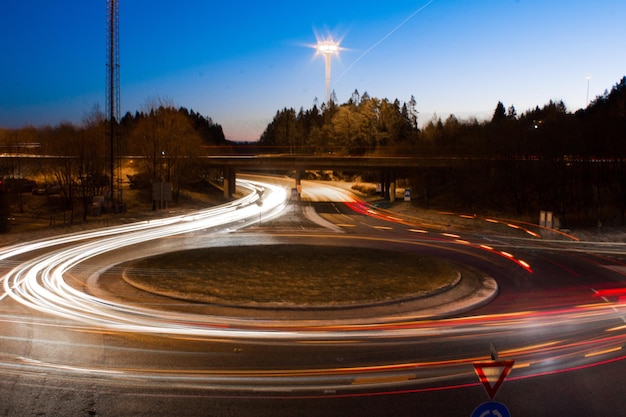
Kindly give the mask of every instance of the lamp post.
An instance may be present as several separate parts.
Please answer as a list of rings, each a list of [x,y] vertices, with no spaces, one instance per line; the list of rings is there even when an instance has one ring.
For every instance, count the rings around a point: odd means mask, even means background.
[[[329,38],[323,41],[318,41],[316,48],[317,54],[323,56],[325,61],[325,76],[326,98],[327,105],[330,101],[330,91],[331,69],[331,60],[333,55],[338,55],[340,50],[339,43],[331,39],[333,38]]]

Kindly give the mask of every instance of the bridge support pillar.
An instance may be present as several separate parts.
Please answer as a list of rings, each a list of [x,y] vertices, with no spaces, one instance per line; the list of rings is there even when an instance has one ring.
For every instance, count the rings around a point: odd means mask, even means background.
[[[298,199],[300,199],[302,191],[301,179],[303,174],[303,169],[301,168],[297,168],[295,174],[295,187],[297,191],[298,195]]]
[[[387,194],[387,187],[386,189],[387,184],[386,179],[385,172],[381,172],[380,175],[380,196],[384,198],[386,198]]]
[[[381,196],[386,199],[389,199],[391,203],[395,202],[395,198],[396,180],[395,173],[389,172],[390,171],[385,171],[381,173]]]
[[[224,169],[224,180],[223,189],[225,198],[229,199],[233,198],[233,196],[236,190],[236,169],[232,167],[228,167]]]

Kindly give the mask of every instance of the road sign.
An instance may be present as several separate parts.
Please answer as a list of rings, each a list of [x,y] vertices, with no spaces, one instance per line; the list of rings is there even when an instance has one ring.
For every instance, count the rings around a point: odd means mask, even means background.
[[[474,363],[474,369],[490,398],[492,400],[513,366],[514,362],[513,360],[505,360],[503,361],[496,361],[478,362]]]
[[[509,410],[502,404],[498,402],[493,401],[489,401],[484,403],[480,405],[475,409],[471,415],[471,417],[511,417]]]
[[[405,189],[404,194],[404,202],[411,201],[411,189]]]

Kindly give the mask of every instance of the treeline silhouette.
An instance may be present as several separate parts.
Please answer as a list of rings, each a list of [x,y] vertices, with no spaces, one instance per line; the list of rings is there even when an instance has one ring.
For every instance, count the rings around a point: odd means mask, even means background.
[[[12,207],[17,205],[19,212],[23,212],[26,199],[21,194],[28,192],[49,195],[51,189],[55,189],[55,197],[46,199],[48,209],[52,212],[64,212],[63,218],[73,222],[77,214],[86,219],[96,196],[102,196],[117,210],[112,202],[116,198],[110,190],[111,174],[109,123],[97,106],[84,119],[81,125],[65,123],[37,128],[31,126],[20,129],[0,129],[0,146],[5,154],[11,157],[0,158],[0,232],[7,229],[6,219]],[[156,99],[147,102],[144,112],[127,113],[117,124],[114,145],[114,154],[125,156],[140,156],[133,166],[139,173],[132,178],[140,178],[141,189],[146,189],[146,203],[151,201],[149,190],[152,183],[161,181],[171,184],[173,201],[177,202],[182,187],[197,180],[202,168],[194,157],[204,152],[207,146],[220,146],[228,148],[221,126],[198,113],[182,107],[176,108],[168,101]],[[124,182],[128,178],[117,178]]]
[[[259,152],[322,154],[454,157],[455,163],[446,169],[413,169],[409,175],[415,203],[427,206],[437,205],[446,208],[465,211],[491,210],[535,218],[539,210],[553,211],[564,227],[569,225],[624,224],[626,209],[626,76],[611,89],[597,97],[586,108],[571,113],[562,101],[553,101],[518,115],[515,107],[498,102],[490,120],[459,120],[452,114],[444,120],[435,116],[418,129],[415,98],[406,103],[391,102],[355,92],[347,103],[339,105],[333,102],[307,110],[285,109],[278,111],[256,145]]]
[[[172,105],[167,103],[158,103],[158,106],[153,106],[146,110],[140,112],[136,111],[134,115],[128,112],[122,117],[119,124],[121,132],[120,131],[121,145],[121,154],[130,154],[137,150],[133,143],[133,132],[137,130],[139,125],[150,119],[155,120],[166,110],[173,112],[186,121],[200,139],[203,145],[208,146],[223,146],[229,144],[224,135],[222,126],[212,120],[212,118],[203,116],[199,112],[195,112],[184,107],[180,107],[176,108]]]
[[[198,113],[158,99],[139,112],[126,113],[119,122],[119,155],[170,156],[172,164],[165,167],[154,162],[145,168],[152,178],[163,178],[177,182],[193,176],[194,164],[175,165],[176,157],[221,153],[278,153],[363,156],[425,156],[455,160],[446,168],[412,168],[395,174],[408,180],[412,189],[414,203],[428,207],[437,207],[467,212],[489,211],[526,216],[535,221],[539,210],[553,211],[559,218],[562,226],[608,224],[624,224],[626,212],[626,76],[610,89],[597,97],[585,108],[571,113],[562,101],[553,101],[518,114],[515,107],[498,102],[490,119],[483,121],[475,119],[459,120],[453,114],[443,120],[436,116],[418,126],[417,102],[413,96],[408,102],[376,98],[355,91],[346,103],[338,105],[333,93],[330,102],[307,110],[287,108],[278,111],[257,142],[242,144],[226,140],[221,125]],[[107,173],[107,143],[104,139],[108,123],[96,107],[80,127],[67,123],[39,128],[0,129],[0,142],[5,152],[16,154],[31,153],[78,156],[79,167],[65,167],[62,177],[67,177],[68,188],[80,177],[97,177]],[[19,174],[19,160],[6,158],[1,168],[3,176]]]

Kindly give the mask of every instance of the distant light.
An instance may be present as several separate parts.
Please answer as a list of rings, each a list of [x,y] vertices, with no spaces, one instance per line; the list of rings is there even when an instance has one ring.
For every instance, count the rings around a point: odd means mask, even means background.
[[[339,44],[331,39],[327,39],[329,40],[322,41],[317,44],[316,48],[319,54],[330,55],[336,55],[338,54],[340,49]]]
[[[326,103],[330,103],[331,60],[333,55],[338,56],[339,51],[343,49],[339,46],[341,42],[335,41],[330,37],[322,41],[318,38],[317,44],[314,46],[316,50],[316,55],[323,55],[325,62],[325,73],[326,95]]]

